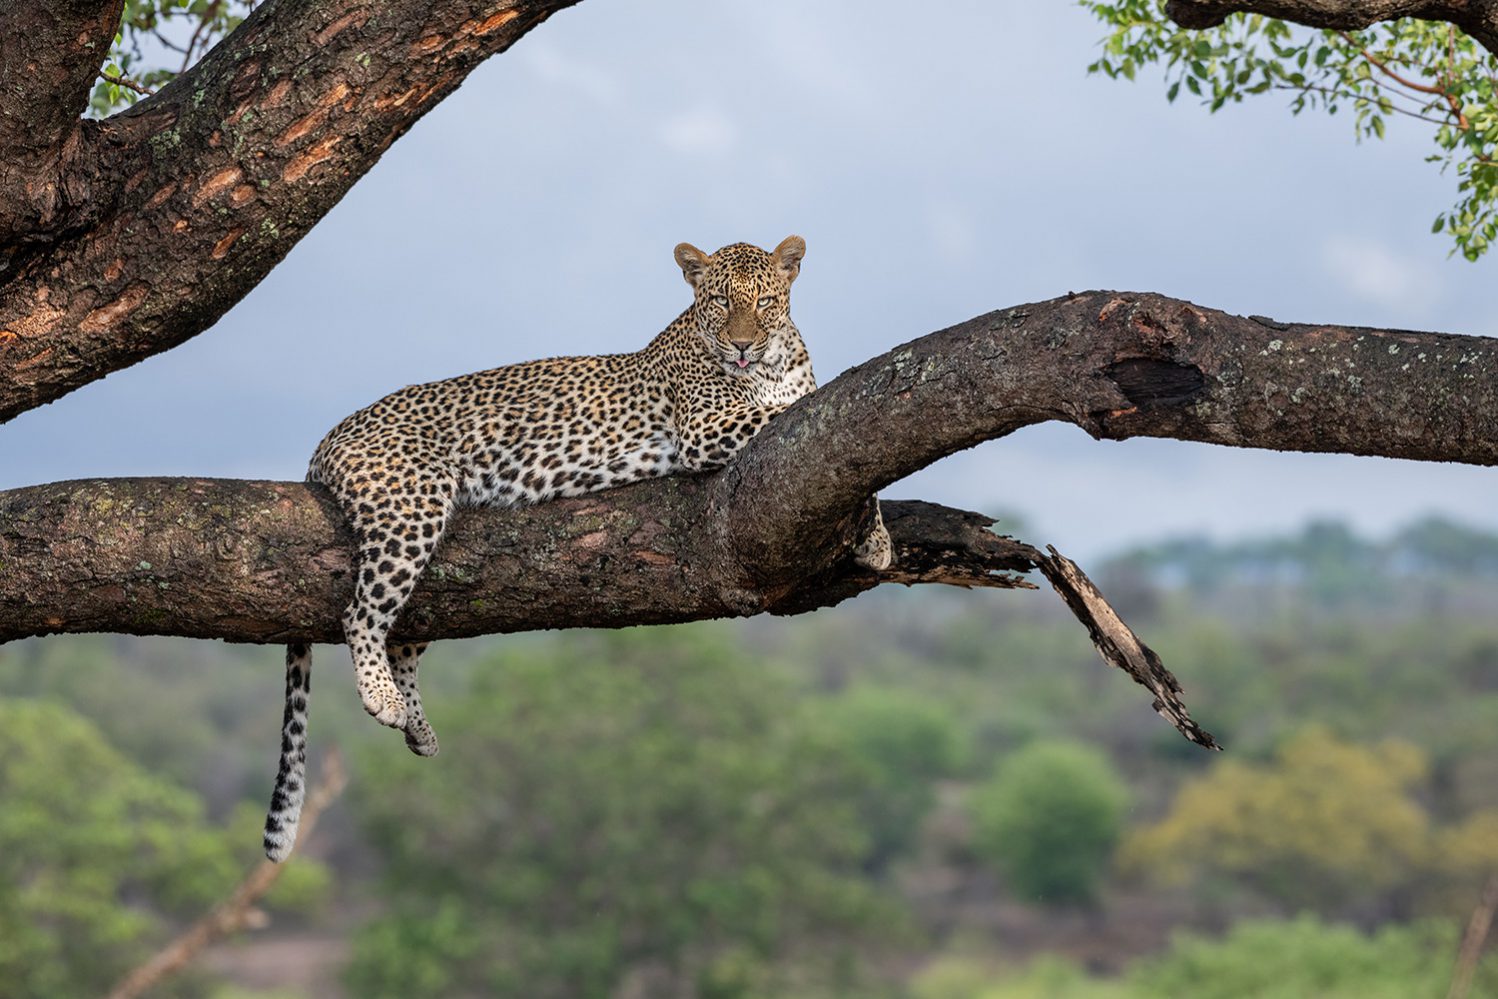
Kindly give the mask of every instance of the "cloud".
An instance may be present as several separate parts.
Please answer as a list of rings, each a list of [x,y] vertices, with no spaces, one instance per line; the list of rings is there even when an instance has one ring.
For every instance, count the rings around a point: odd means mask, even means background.
[[[528,38],[525,46],[517,48],[517,54],[528,70],[546,84],[565,90],[569,90],[596,104],[613,108],[621,103],[623,88],[617,78],[596,66],[574,58],[559,48]]]
[[[1327,237],[1321,246],[1321,266],[1341,287],[1343,291],[1359,299],[1387,308],[1410,311],[1420,310],[1433,304],[1440,290],[1441,279],[1433,272],[1426,260],[1396,250],[1376,241],[1343,234]]]
[[[925,214],[928,236],[936,253],[946,262],[957,264],[967,262],[978,249],[978,233],[970,212],[954,202],[945,201],[931,205]]]
[[[670,116],[661,123],[658,130],[659,137],[666,147],[675,152],[692,155],[722,155],[732,150],[737,143],[738,129],[732,120],[718,108],[701,107]]]

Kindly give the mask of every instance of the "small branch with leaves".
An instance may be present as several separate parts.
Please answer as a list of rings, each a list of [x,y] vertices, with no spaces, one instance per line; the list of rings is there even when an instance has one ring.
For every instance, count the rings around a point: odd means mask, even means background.
[[[1173,101],[1183,92],[1199,97],[1211,112],[1269,90],[1292,93],[1291,112],[1320,109],[1332,114],[1349,105],[1357,138],[1383,138],[1389,114],[1416,118],[1429,125],[1436,150],[1429,158],[1456,175],[1457,202],[1436,217],[1432,231],[1445,233],[1461,255],[1476,261],[1498,238],[1498,0],[1453,4],[1391,0],[1359,2],[1276,0],[1236,3],[1201,0],[1124,0],[1120,2],[1082,1],[1107,29],[1102,55],[1089,70],[1132,80],[1143,66],[1154,63],[1165,68],[1167,98]]]
[[[106,69],[100,69],[99,78],[107,83],[130,90],[142,96],[152,96],[156,91],[132,80],[125,76],[113,73]]]

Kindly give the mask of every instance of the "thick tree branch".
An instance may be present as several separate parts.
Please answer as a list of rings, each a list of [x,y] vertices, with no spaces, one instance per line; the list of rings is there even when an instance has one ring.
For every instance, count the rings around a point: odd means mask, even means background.
[[[71,155],[50,163],[46,183],[81,193],[24,233],[0,234],[0,422],[194,336],[250,291],[411,125],[454,89],[485,58],[504,49],[572,0],[268,0],[195,66],[154,96],[101,123],[71,128]],[[25,165],[2,143],[0,162]],[[103,51],[85,69],[92,80]]]
[[[54,239],[93,192],[92,178],[86,162],[86,125],[80,118],[96,74],[107,53],[120,21],[123,0],[60,0],[54,3],[19,3],[0,5],[0,122],[0,284],[26,244]]]
[[[260,281],[394,141],[481,62],[575,0],[328,0],[316,4],[269,0],[196,66],[155,96],[102,123],[79,122],[76,116],[119,16],[120,0],[66,0],[53,4],[10,4],[0,16],[0,82],[22,99],[0,106],[0,422],[202,332]],[[1167,10],[1180,24],[1197,27],[1218,23],[1232,12],[1250,10],[1322,27],[1353,29],[1400,15],[1449,20],[1498,52],[1498,0],[1172,0]]]
[[[53,633],[103,631],[213,638],[252,642],[343,641],[339,614],[353,595],[349,558],[354,539],[323,489],[298,483],[200,479],[140,478],[65,482],[0,492],[0,640]],[[990,533],[988,518],[926,504],[890,504],[890,520],[903,564],[882,578],[842,557],[807,562],[807,584],[776,596],[742,589],[733,548],[719,549],[705,501],[711,479],[677,477],[527,508],[461,512],[397,627],[397,638],[415,640],[579,626],[615,627],[736,616],[763,611],[798,612],[836,603],[882,582],[946,582],[964,586],[1032,587],[1016,574],[1035,568],[1040,555],[1028,546]]]
[[[1261,317],[1239,317],[1154,294],[1098,291],[997,311],[913,341],[846,372],[770,424],[712,486],[718,529],[735,537],[755,575],[746,585],[776,591],[793,585],[807,554],[844,545],[864,496],[957,451],[1048,419],[1071,422],[1098,438],[1162,437],[1248,447],[1498,464],[1498,339],[1341,326],[1281,323]]]
[[[801,584],[775,593],[740,588],[742,553],[713,528],[709,479],[677,477],[527,508],[467,511],[457,519],[397,627],[396,639],[420,640],[532,629],[676,622],[759,613],[796,614],[839,602],[882,582],[944,584],[971,587],[1035,588],[1016,573],[1042,570],[1088,630],[1104,660],[1128,673],[1155,695],[1154,708],[1190,740],[1215,749],[1211,736],[1193,723],[1179,697],[1180,686],[1072,562],[990,532],[990,518],[915,501],[886,503],[885,514],[899,562],[880,575],[855,566],[846,549],[808,558]],[[106,631],[227,638],[244,641],[341,641],[339,614],[352,595],[351,534],[322,489],[293,483],[174,479],[119,479],[60,483],[0,493],[0,640],[55,632]]]
[[[1244,12],[1261,14],[1313,27],[1340,30],[1359,30],[1375,23],[1406,17],[1449,22],[1463,29],[1491,52],[1498,53],[1498,0],[1168,0],[1166,14],[1183,28],[1198,29],[1220,26],[1231,14]]]

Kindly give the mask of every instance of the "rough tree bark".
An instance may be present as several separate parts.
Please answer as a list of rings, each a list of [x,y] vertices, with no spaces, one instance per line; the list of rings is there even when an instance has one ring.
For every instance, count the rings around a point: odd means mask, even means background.
[[[1183,28],[1198,29],[1218,26],[1231,14],[1243,12],[1257,13],[1313,27],[1342,30],[1359,30],[1375,23],[1407,17],[1451,23],[1465,31],[1491,52],[1498,53],[1498,0],[1167,0],[1166,13]]]
[[[1157,708],[1194,740],[1211,743],[1184,715],[1173,680],[1067,560],[991,534],[983,517],[917,503],[887,507],[901,562],[882,577],[855,569],[846,556],[876,490],[955,451],[1047,419],[1071,422],[1100,438],[1157,436],[1249,447],[1354,453],[1487,464],[1498,462],[1498,340],[1246,319],[1151,294],[1094,292],[992,313],[917,340],[849,371],[778,418],[727,470],[699,479],[676,478],[526,510],[474,512],[459,524],[400,626],[408,639],[589,624],[614,625],[815,609],[884,582],[1025,586],[1014,572],[1040,568],[1084,620],[1104,656],[1153,690]],[[62,0],[0,6],[0,423],[201,332],[257,283],[401,134],[484,60],[575,0],[268,0],[202,61],[155,96],[101,123],[77,118],[118,19],[122,0]],[[324,496],[299,484],[145,479],[62,483],[0,493],[0,639],[83,630],[212,636],[245,641],[334,640],[348,589],[347,536]],[[1243,9],[1324,27],[1350,27],[1402,15],[1452,20],[1493,50],[1498,39],[1498,1],[1324,0],[1173,0],[1168,11],[1184,26],[1205,26]]]
[[[0,11],[0,217],[0,423],[198,334],[249,292],[412,124],[458,86],[472,69],[575,0],[267,0],[201,61],[154,96],[102,122],[80,120],[88,89],[119,24],[121,0],[71,0],[54,4],[6,4]]]

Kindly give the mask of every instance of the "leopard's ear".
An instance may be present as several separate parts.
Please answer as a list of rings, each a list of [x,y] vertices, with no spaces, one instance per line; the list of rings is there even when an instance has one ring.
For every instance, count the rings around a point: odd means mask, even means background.
[[[805,242],[800,236],[792,235],[782,240],[773,253],[777,268],[789,283],[794,281],[798,274],[801,260],[805,253]]]
[[[695,289],[699,286],[711,259],[710,255],[705,253],[689,243],[680,243],[675,248],[674,255],[676,261],[682,270],[685,280]]]

